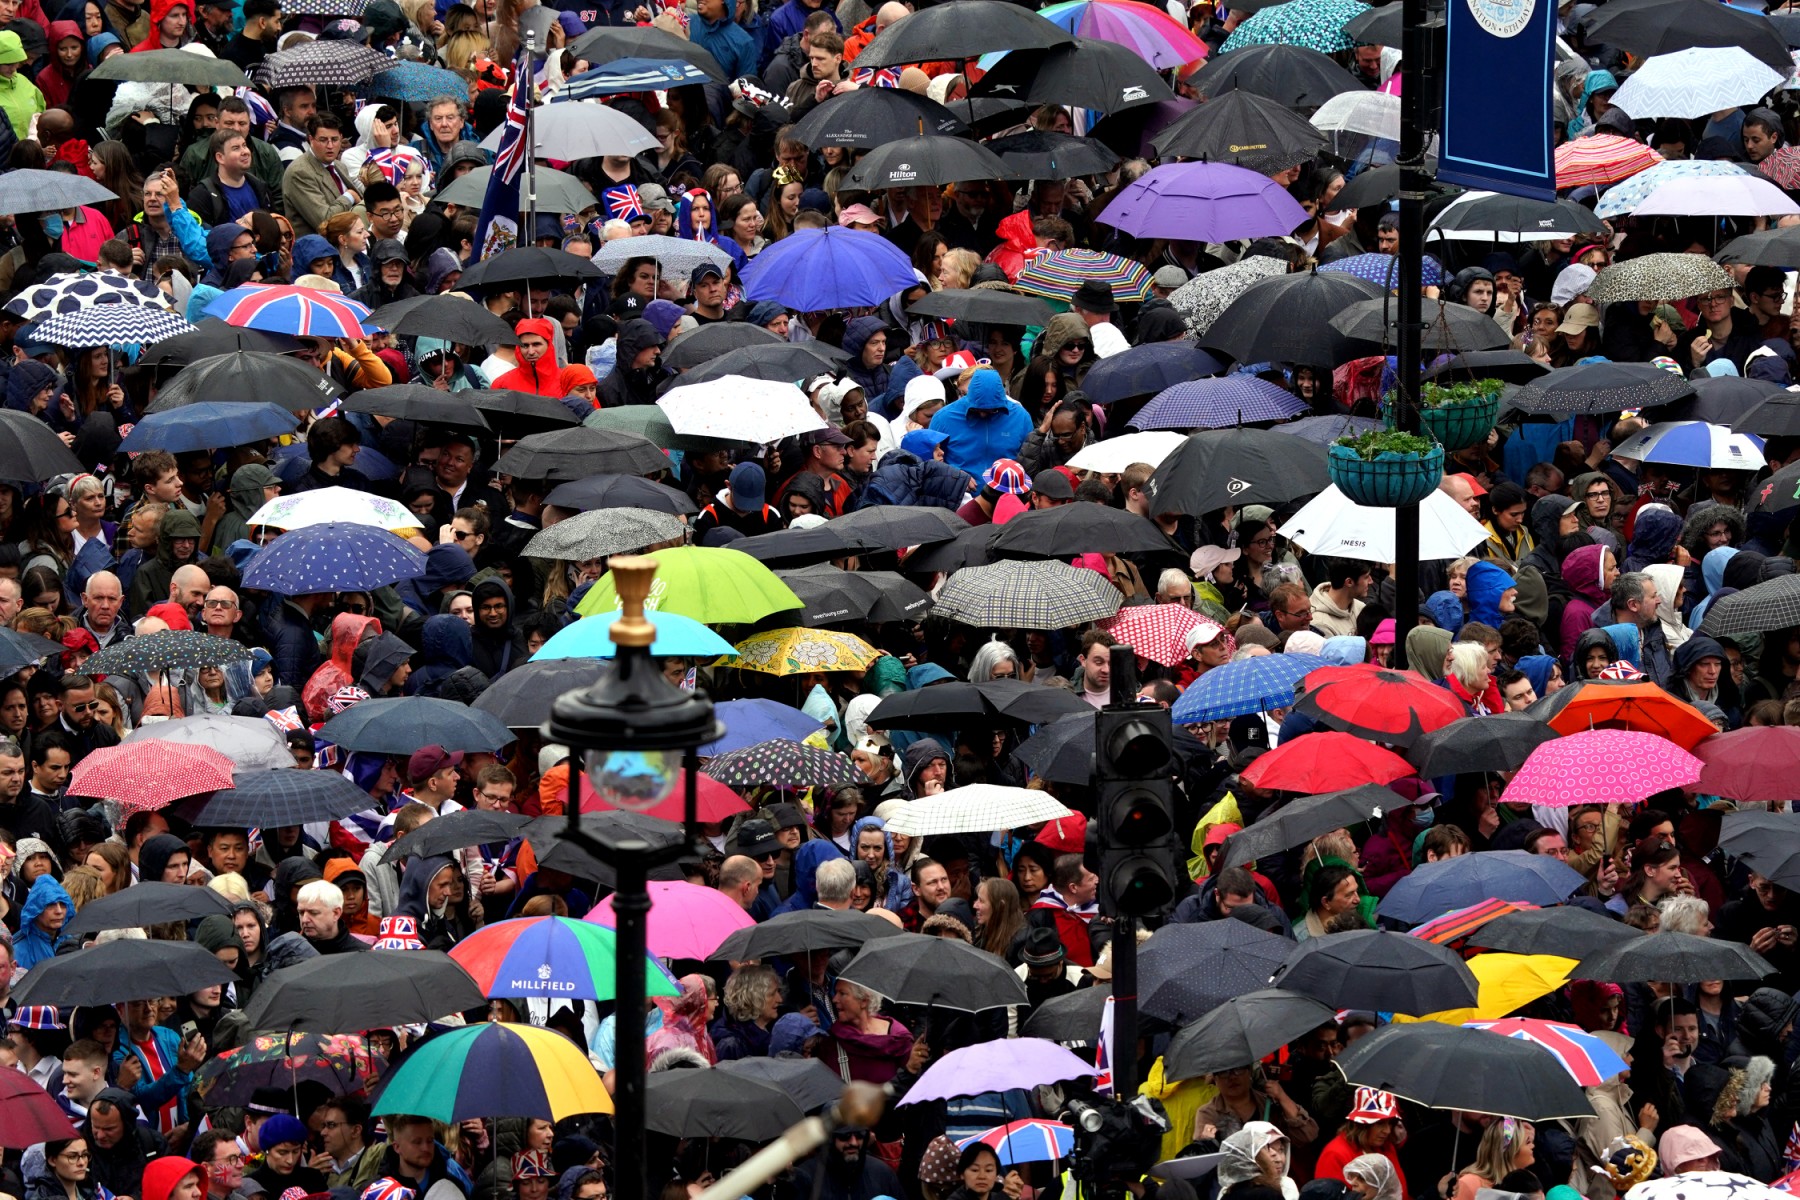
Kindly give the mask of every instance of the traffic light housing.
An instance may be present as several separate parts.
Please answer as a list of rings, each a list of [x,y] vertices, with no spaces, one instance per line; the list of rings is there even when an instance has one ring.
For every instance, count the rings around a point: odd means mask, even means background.
[[[1172,778],[1175,767],[1169,711],[1156,706],[1134,705],[1103,710],[1096,714],[1095,769],[1098,800],[1099,899],[1103,912],[1110,916],[1142,917],[1160,912],[1172,905],[1181,884],[1176,867]]]

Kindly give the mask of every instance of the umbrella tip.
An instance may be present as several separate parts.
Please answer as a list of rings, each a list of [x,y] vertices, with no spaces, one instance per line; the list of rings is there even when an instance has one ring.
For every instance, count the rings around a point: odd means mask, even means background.
[[[613,574],[615,591],[621,601],[621,615],[611,626],[609,634],[615,646],[649,647],[655,640],[656,627],[645,618],[645,603],[658,568],[657,559],[647,556],[628,555],[614,557],[608,562]]]

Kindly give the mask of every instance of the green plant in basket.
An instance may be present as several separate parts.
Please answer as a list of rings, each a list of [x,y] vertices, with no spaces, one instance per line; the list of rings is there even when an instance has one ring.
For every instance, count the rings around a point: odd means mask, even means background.
[[[1461,381],[1448,384],[1424,383],[1420,389],[1420,408],[1432,409],[1476,402],[1483,402],[1497,395],[1503,386],[1500,381],[1492,379]]]
[[[1422,456],[1429,455],[1434,448],[1434,443],[1424,437],[1395,430],[1372,430],[1357,435],[1338,438],[1334,445],[1344,447],[1364,461],[1373,461],[1385,453]]]

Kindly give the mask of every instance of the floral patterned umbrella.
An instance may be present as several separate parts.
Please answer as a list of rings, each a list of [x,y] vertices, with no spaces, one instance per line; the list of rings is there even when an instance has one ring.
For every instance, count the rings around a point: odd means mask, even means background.
[[[1612,729],[1580,731],[1537,747],[1505,788],[1505,801],[1563,807],[1592,803],[1634,802],[1661,791],[1684,787],[1699,781],[1702,761],[1669,740],[1652,733]]]
[[[1400,269],[1397,256],[1378,252],[1367,252],[1324,264],[1318,268],[1321,273],[1343,273],[1389,288],[1397,288]],[[1428,255],[1422,259],[1422,281],[1425,286],[1440,286],[1444,280],[1444,271],[1436,259]]]
[[[1368,6],[1360,0],[1291,0],[1257,12],[1240,24],[1222,46],[1222,52],[1227,53],[1245,46],[1268,44],[1283,44],[1304,47],[1328,54],[1355,48],[1355,42],[1344,32],[1344,26],[1351,20],[1367,12]]]
[[[307,1032],[274,1032],[255,1035],[247,1044],[225,1052],[207,1062],[197,1075],[196,1089],[209,1108],[246,1106],[258,1089],[271,1087],[289,1091],[303,1081],[322,1085],[335,1095],[348,1095],[363,1092],[386,1071],[386,1059],[368,1047],[361,1036],[349,1034],[323,1034]]]
[[[1662,162],[1608,188],[1594,208],[1595,216],[1605,219],[1628,215],[1662,184],[1677,179],[1737,175],[1745,174],[1749,170],[1743,164],[1721,160],[1679,160]]]
[[[860,783],[863,777],[846,755],[818,749],[787,739],[773,739],[715,757],[702,770],[703,774],[734,787],[764,786],[787,790]]]
[[[787,628],[757,634],[737,644],[735,657],[722,660],[725,665],[783,676],[822,671],[864,671],[881,653],[855,634],[820,628]]]

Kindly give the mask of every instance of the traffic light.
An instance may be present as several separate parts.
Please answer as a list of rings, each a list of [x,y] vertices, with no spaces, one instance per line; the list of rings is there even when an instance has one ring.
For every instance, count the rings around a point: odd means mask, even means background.
[[[1174,767],[1169,711],[1156,706],[1134,706],[1099,711],[1096,715],[1095,764],[1098,801],[1099,897],[1103,912],[1112,916],[1146,916],[1166,909],[1174,901],[1179,885],[1174,844],[1172,778]]]

